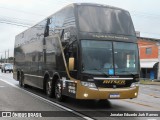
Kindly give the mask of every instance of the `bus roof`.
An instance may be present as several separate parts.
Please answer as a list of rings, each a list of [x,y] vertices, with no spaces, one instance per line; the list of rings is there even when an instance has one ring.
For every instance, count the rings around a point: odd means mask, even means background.
[[[120,8],[108,5],[95,3],[73,3],[71,4],[78,5],[82,5],[86,6],[84,5],[89,6],[96,6],[99,7],[97,6],[102,7],[107,7],[108,8],[120,10],[127,11],[127,10]]]
[[[128,12],[128,11],[120,8],[108,5],[95,3],[72,3],[70,4],[69,4],[63,7],[55,12],[49,16],[46,17],[42,20],[34,25],[23,31],[17,35],[15,36],[17,36],[23,33],[29,29],[34,27],[40,23],[41,22],[47,19],[48,18],[49,18],[58,12],[67,7],[72,6],[94,6],[101,7],[105,7],[113,9],[120,10]]]

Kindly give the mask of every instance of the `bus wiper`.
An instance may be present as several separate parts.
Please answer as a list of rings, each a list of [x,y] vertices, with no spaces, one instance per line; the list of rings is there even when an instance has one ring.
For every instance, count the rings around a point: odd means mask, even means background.
[[[94,70],[96,70],[102,73],[108,77],[109,75],[103,71],[101,70],[103,69],[94,68]]]
[[[131,75],[135,76],[136,74],[131,73],[133,72],[125,71],[119,71],[123,73],[125,72],[130,74]]]

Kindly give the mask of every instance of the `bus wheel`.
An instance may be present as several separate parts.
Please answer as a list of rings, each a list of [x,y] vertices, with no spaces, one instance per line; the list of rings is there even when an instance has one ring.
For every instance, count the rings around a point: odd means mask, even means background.
[[[20,76],[19,77],[19,86],[22,87],[22,80]]]
[[[27,86],[24,82],[24,74],[22,72],[20,79],[21,83],[22,81],[22,85],[25,89]]]
[[[52,82],[48,77],[46,84],[46,93],[48,97],[53,97],[53,92],[54,94]]]
[[[56,99],[60,102],[64,101],[64,96],[62,94],[62,87],[60,81],[61,80],[57,80],[55,84],[55,95]]]

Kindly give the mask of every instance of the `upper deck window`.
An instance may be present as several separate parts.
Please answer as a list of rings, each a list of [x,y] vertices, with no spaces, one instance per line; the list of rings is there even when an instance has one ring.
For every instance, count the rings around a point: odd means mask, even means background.
[[[107,33],[113,34],[130,35],[135,36],[135,32],[131,18],[129,12],[122,10],[105,7],[95,6],[90,6],[84,5],[86,6],[79,6],[78,9],[79,27],[80,31],[85,32],[90,32]]]

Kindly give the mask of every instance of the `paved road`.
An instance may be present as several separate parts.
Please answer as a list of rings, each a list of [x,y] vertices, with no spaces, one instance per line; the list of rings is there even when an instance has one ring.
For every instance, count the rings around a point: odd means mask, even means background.
[[[58,113],[60,110],[60,112],[65,110],[59,107],[54,105],[55,104],[49,103],[49,102],[37,97],[30,94],[24,90],[17,87],[17,81],[13,80],[12,78],[12,74],[8,73],[0,73],[0,111],[37,111],[35,112],[42,111],[54,111]],[[83,118],[75,117],[69,117],[71,118],[65,117],[57,117],[54,119],[59,119],[72,120],[76,119],[80,120]],[[53,118],[49,118],[49,117],[47,118],[39,118],[37,119],[48,120],[53,120]],[[34,120],[38,118],[24,118],[27,119],[32,119]],[[4,118],[0,118],[0,120],[6,119],[8,120],[9,118]],[[13,118],[15,120],[18,119],[18,120],[22,118]],[[76,116],[71,113],[71,116]],[[39,115],[40,117],[40,114]]]
[[[139,95],[137,99],[117,100],[108,100],[100,102],[98,101],[82,101],[71,99],[67,99],[64,103],[60,103],[58,102],[53,98],[51,99],[46,97],[42,90],[30,87],[26,89],[23,89],[19,88],[18,82],[13,79],[11,73],[0,73],[0,96],[1,94],[0,101],[0,111],[63,111],[69,109],[69,111],[77,111],[76,116],[77,114],[78,113],[83,114],[87,116],[89,116],[90,117],[85,119],[93,118],[95,115],[94,119],[100,119],[119,120],[129,119],[134,120],[159,120],[159,118],[153,117],[122,117],[114,117],[110,118],[106,117],[98,117],[101,116],[105,116],[106,112],[109,111],[160,111],[160,86],[150,85],[141,85],[140,87],[140,91]],[[78,117],[62,117],[61,119],[82,119],[84,118]],[[54,118],[56,119],[60,119],[59,116],[58,118]],[[54,119],[52,118],[46,118],[49,119]]]

